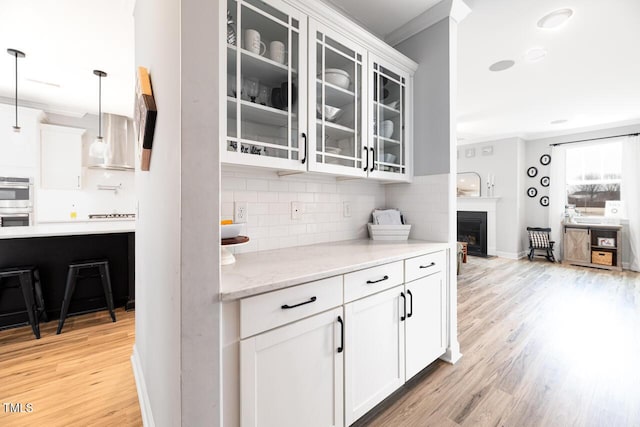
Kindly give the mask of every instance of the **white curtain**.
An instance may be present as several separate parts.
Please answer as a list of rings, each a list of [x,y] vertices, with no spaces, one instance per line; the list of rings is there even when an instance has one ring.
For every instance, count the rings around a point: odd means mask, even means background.
[[[548,223],[551,230],[551,240],[555,241],[554,252],[557,260],[562,260],[562,227],[561,223],[563,219],[566,201],[566,146],[562,145],[552,146],[551,155],[550,173]]]
[[[629,269],[636,271],[640,271],[640,136],[636,135],[627,137],[623,142],[622,155],[622,173],[621,200],[625,202],[627,212],[629,221],[629,241],[630,239]]]

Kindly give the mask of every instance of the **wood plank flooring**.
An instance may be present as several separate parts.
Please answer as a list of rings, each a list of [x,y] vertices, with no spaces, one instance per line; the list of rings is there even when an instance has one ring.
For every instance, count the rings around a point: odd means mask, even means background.
[[[459,339],[463,358],[454,366],[437,360],[393,399],[380,405],[377,411],[361,421],[360,425],[385,426],[640,426],[640,274],[631,272],[622,273],[548,263],[544,260],[516,261],[494,258],[486,259],[470,257],[458,280],[458,296]]]
[[[640,426],[640,274],[628,272],[622,273],[550,264],[543,260],[531,262],[470,257],[459,278],[459,339],[464,356],[455,366],[437,361],[375,412],[357,424],[375,426],[545,426]],[[33,413],[6,413],[0,405],[0,426],[141,426],[136,389],[129,360],[134,340],[134,313],[119,310],[117,323],[111,323],[106,312],[68,318],[61,336],[55,336],[56,321],[42,325],[42,339],[34,340],[29,327],[0,332],[0,403],[33,403]]]
[[[130,359],[134,342],[134,313],[118,309],[116,313],[117,323],[112,323],[107,311],[99,312],[67,318],[61,334],[56,336],[57,320],[41,324],[41,339],[35,339],[29,326],[0,331],[0,426],[50,427],[59,426],[138,426],[142,425],[136,389]],[[31,404],[32,412],[12,413],[5,404],[21,403],[25,411],[27,402]]]

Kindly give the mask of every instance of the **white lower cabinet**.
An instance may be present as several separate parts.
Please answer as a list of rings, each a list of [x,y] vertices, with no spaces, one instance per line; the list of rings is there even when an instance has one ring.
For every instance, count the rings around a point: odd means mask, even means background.
[[[438,273],[416,280],[406,284],[407,306],[407,319],[405,323],[406,339],[406,380],[408,380],[427,366],[432,362],[445,353],[446,348],[445,335],[445,282],[443,273]]]
[[[403,285],[388,290],[350,303],[345,305],[345,326],[346,330],[345,359],[345,415],[346,425],[350,425],[402,385],[405,381],[405,361],[404,348],[405,334],[403,318],[404,312]]]
[[[344,324],[343,309],[340,307],[243,340],[240,345],[241,421],[241,426],[290,427],[334,427],[343,426],[343,342]]]

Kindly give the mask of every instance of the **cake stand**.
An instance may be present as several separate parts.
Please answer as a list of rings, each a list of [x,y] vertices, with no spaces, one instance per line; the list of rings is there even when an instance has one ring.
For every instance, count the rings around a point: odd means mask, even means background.
[[[221,239],[221,265],[227,265],[235,263],[236,260],[234,255],[226,247],[232,247],[244,245],[248,243],[250,239],[246,236],[237,236],[237,237],[226,239]]]

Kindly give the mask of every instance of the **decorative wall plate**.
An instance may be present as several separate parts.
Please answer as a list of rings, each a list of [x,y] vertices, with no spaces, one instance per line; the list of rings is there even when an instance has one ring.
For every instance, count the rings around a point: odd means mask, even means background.
[[[545,166],[550,164],[551,160],[551,156],[549,154],[545,154],[540,157],[540,163]]]
[[[540,180],[540,184],[544,187],[548,187],[550,183],[550,178],[547,176],[543,176]]]
[[[527,195],[532,198],[537,196],[538,193],[536,188],[534,187],[529,187],[527,191]]]
[[[533,166],[529,168],[528,167],[527,174],[528,176],[532,178],[536,176],[538,172],[537,168]]]
[[[544,196],[540,198],[540,204],[545,207],[549,206],[549,200],[548,196]]]

